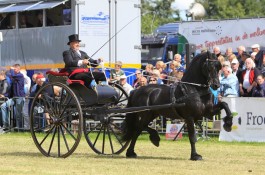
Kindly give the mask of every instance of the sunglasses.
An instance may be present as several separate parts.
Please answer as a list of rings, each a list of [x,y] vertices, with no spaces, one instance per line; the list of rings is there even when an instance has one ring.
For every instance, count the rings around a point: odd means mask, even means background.
[[[149,80],[152,81],[156,81],[158,80],[152,79]]]

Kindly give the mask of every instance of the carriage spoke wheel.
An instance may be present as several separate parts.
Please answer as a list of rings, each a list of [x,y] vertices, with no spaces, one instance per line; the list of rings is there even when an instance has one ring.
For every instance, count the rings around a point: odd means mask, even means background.
[[[32,102],[30,112],[30,120],[31,134],[35,144],[42,154],[48,157],[60,157],[64,158],[67,157],[73,153],[77,147],[80,141],[82,133],[82,126],[83,116],[80,104],[76,96],[72,90],[67,86],[61,83],[48,83],[40,88],[40,89],[35,96]]]
[[[121,126],[123,121],[125,117],[125,114],[115,114],[108,116],[86,116],[84,122],[83,121],[84,134],[88,144],[95,153],[108,155],[119,154],[124,151],[127,147],[129,143],[130,142],[124,142],[121,140],[122,132]],[[120,86],[116,84],[111,84],[116,90],[117,91],[119,95],[118,102],[114,104],[109,104],[109,105],[117,108],[123,108],[127,105],[128,99],[128,95],[121,86]]]

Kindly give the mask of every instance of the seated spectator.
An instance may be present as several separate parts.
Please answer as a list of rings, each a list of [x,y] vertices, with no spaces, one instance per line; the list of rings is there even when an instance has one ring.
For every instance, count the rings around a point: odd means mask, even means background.
[[[177,69],[177,67],[181,66],[179,65],[181,64],[173,60],[172,62],[171,60],[170,67],[170,71],[168,77],[168,84],[171,84],[175,82],[176,80],[176,76],[178,72]]]
[[[157,79],[157,84],[164,84],[161,78],[160,77],[160,71],[155,69],[154,71],[153,69],[153,73],[152,77]]]
[[[150,77],[148,84],[158,84],[157,81],[158,80],[154,77]]]
[[[183,76],[185,71],[184,67],[179,67],[177,70],[178,74],[177,77],[179,81],[181,80]]]
[[[133,85],[132,85],[134,89],[138,87],[139,85],[140,78],[142,77],[142,74],[140,70],[136,70],[135,73],[136,78],[133,83]]]
[[[226,97],[238,97],[239,95],[239,83],[237,78],[235,74],[234,76],[232,73],[232,69],[229,67],[225,66],[223,69],[223,71],[224,77],[221,79],[220,84],[220,92],[221,96]]]
[[[22,28],[30,28],[34,26],[32,24],[28,22],[27,16],[24,14],[20,14],[20,21],[19,21],[20,23],[19,27]]]
[[[257,82],[257,86],[253,88],[252,97],[265,97],[265,84],[264,77],[261,73],[261,75],[258,75],[256,80]]]
[[[145,77],[141,77],[139,83],[139,87],[137,88],[144,86],[148,85],[147,84],[147,79]]]
[[[110,78],[109,80],[113,82],[114,81],[118,81],[120,80],[120,76],[125,75],[124,71],[121,69],[122,65],[122,62],[121,61],[117,61],[115,64],[115,68],[110,71]]]
[[[126,75],[122,75],[121,77],[120,75],[120,82],[119,80],[121,87],[122,85],[122,87],[126,92],[129,96],[130,94],[133,89],[133,87],[128,83],[127,82],[127,76]]]
[[[234,59],[238,59],[237,58],[235,54],[231,54],[228,58],[228,61],[231,63]]]
[[[166,67],[166,64],[162,61],[157,61],[156,66],[155,64],[155,69],[159,71],[160,73],[160,78],[163,82],[163,84],[166,84],[167,82],[166,78],[167,80],[167,74],[168,74],[166,70],[165,71]]]
[[[152,64],[147,64],[145,68],[145,71],[143,72],[143,76],[147,78],[148,81],[149,79],[152,75],[152,74],[154,67]]]
[[[252,89],[258,84],[255,81],[260,73],[260,72],[257,68],[256,70],[254,62],[251,58],[247,58],[245,62],[246,66],[246,69],[242,71],[242,73],[239,81],[240,83],[240,95],[246,97],[251,97],[252,95]]]

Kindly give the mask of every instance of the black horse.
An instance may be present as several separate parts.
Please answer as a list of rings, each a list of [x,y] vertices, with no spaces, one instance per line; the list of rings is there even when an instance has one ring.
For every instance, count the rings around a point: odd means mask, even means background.
[[[216,58],[214,54],[208,52],[196,56],[191,62],[182,79],[182,81],[171,86],[163,85],[149,85],[133,91],[129,98],[128,107],[133,107],[157,105],[175,103],[185,103],[185,106],[180,108],[171,107],[162,109],[127,114],[124,122],[123,129],[124,134],[122,139],[127,141],[132,140],[125,156],[134,158],[138,155],[133,151],[138,137],[144,129],[150,134],[150,139],[154,145],[159,146],[160,138],[156,130],[148,127],[149,123],[154,120],[157,116],[161,115],[168,118],[175,119],[184,119],[187,125],[189,138],[191,146],[191,160],[201,160],[202,156],[197,153],[196,150],[195,144],[197,140],[195,132],[194,124],[197,120],[201,120],[203,116],[209,118],[218,113],[223,109],[225,110],[227,116],[223,119],[224,123],[223,127],[227,132],[231,132],[232,122],[232,114],[226,102],[219,102],[218,104],[214,104],[214,97],[209,88],[216,90],[220,85],[218,73],[221,68],[221,64]]]

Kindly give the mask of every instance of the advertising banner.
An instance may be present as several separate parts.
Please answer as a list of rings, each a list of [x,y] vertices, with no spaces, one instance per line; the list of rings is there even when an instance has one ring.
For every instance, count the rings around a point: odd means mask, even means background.
[[[265,45],[264,40],[265,42],[265,18],[253,18],[251,19],[237,19],[227,20],[203,21],[198,21],[184,22],[180,23],[179,28],[179,33],[187,39],[189,43],[195,44],[198,51],[205,47],[211,50],[216,46],[220,47],[223,54],[227,47],[232,47],[235,52],[236,48],[241,45],[245,46],[246,48],[250,48],[254,44],[259,44],[263,47]]]
[[[239,98],[223,98],[223,100],[227,102],[232,112],[236,113],[236,114],[233,119],[233,123],[232,130],[231,132],[226,132],[221,126],[221,131],[219,136],[219,140],[222,141],[235,141],[258,142],[265,142],[265,110],[263,110],[265,105],[265,99],[263,98],[259,98],[249,97],[251,98],[243,97]],[[222,116],[225,116],[225,113],[223,109],[222,114]],[[222,127],[223,125],[224,124],[222,120]]]
[[[169,140],[173,140],[177,134],[181,129],[183,125],[184,124],[167,124],[166,129],[166,139]],[[177,138],[177,139],[181,139],[182,137],[183,129],[179,134]]]

